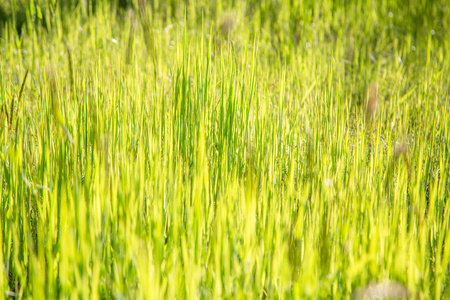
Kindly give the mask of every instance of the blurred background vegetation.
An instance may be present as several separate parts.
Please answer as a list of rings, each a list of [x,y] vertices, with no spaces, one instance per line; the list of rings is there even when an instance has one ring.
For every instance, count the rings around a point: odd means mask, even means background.
[[[267,0],[250,0],[246,1],[238,0],[223,1],[219,0],[208,1],[202,0],[170,0],[166,1],[156,0],[113,0],[109,1],[99,0],[2,0],[0,4],[0,31],[6,23],[12,24],[19,33],[30,28],[31,23],[39,23],[48,31],[51,24],[51,19],[56,15],[54,11],[61,10],[59,16],[63,25],[65,20],[64,16],[78,10],[82,11],[86,16],[95,13],[96,9],[101,6],[102,2],[111,2],[111,9],[115,10],[118,16],[125,17],[130,10],[139,11],[139,2],[145,2],[151,6],[152,15],[156,15],[168,24],[176,20],[182,19],[185,14],[188,21],[202,23],[202,14],[206,20],[218,20],[223,12],[237,10],[242,11],[247,24],[258,24],[261,29],[268,29],[275,41],[283,36],[294,43],[298,42],[305,24],[309,24],[308,16],[312,19],[331,17],[328,21],[329,29],[329,38],[334,39],[344,24],[359,20],[361,27],[361,38],[367,34],[367,19],[363,18],[370,9],[374,15],[395,15],[394,35],[410,34],[414,39],[420,38],[426,28],[433,28],[436,32],[448,30],[450,21],[448,23],[449,6],[448,1],[444,0],[428,1],[430,0],[380,1],[364,1],[330,0],[321,1],[307,0],[300,1],[296,0],[285,1]],[[323,15],[323,12],[332,12],[332,15]],[[304,15],[304,11],[310,12]]]
[[[346,65],[339,76],[344,82],[354,102],[359,105],[364,101],[369,82],[373,82],[394,57],[398,59],[406,80],[420,76],[422,68],[427,64],[439,64],[442,58],[430,61],[429,52],[430,40],[433,36],[433,47],[444,49],[448,48],[450,27],[450,6],[447,0],[364,1],[334,0],[315,1],[311,0],[232,0],[228,1],[214,0],[170,0],[166,1],[156,0],[64,0],[5,0],[0,2],[0,39],[11,29],[17,33],[17,43],[23,34],[31,36],[34,32],[42,39],[56,34],[60,38],[65,38],[74,25],[73,20],[77,19],[79,24],[92,18],[100,8],[108,7],[117,18],[115,22],[126,27],[130,17],[137,15],[141,17],[142,7],[147,7],[146,22],[142,23],[144,36],[149,36],[153,30],[162,30],[186,20],[189,29],[195,30],[201,28],[203,21],[208,29],[211,25],[219,33],[233,40],[233,32],[249,32],[249,39],[257,38],[262,48],[260,53],[266,62],[283,62],[287,65],[310,49],[323,52],[330,57],[336,57]],[[396,85],[392,78],[387,78],[385,86],[380,86],[380,95],[384,98],[390,97],[389,86]],[[374,62],[367,66],[366,61]],[[242,45],[244,41],[235,41]],[[17,44],[15,48],[22,48]]]

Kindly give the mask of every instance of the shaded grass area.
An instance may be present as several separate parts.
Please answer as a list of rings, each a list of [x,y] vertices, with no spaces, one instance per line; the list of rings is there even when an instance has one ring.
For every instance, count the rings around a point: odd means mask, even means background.
[[[26,20],[19,25],[14,13],[5,18],[0,44],[0,217],[0,293],[38,299],[77,296],[81,298],[325,298],[368,297],[368,292],[396,290],[396,295],[438,299],[450,297],[449,123],[449,29],[450,7],[445,1],[369,2],[326,1],[322,3],[289,1],[140,2],[75,2],[34,1],[21,8]]]

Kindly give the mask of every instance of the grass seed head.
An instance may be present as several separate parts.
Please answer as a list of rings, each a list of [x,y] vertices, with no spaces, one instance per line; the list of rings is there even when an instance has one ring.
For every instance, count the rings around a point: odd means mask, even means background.
[[[401,157],[403,157],[403,159],[407,166],[408,172],[411,173],[411,163],[408,156],[408,144],[404,139],[403,141],[397,142],[395,147],[394,158],[396,160],[397,160]]]
[[[229,37],[230,34],[234,31],[236,23],[236,16],[232,13],[226,13],[224,14],[223,14],[219,21],[219,26],[218,26],[220,34],[225,38]]]
[[[138,4],[139,14],[139,19],[143,31],[144,39],[145,44],[149,55],[155,62],[157,58],[156,55],[157,55],[155,45],[155,41],[153,29],[153,19],[151,7],[149,9],[147,2],[144,0],[139,0]]]
[[[394,153],[395,158],[399,158],[401,156],[406,156],[407,154],[407,143],[403,141],[399,141],[401,142],[397,142],[395,148],[395,155]]]
[[[409,299],[411,296],[406,286],[400,283],[396,282],[392,282],[388,281],[389,282],[374,283],[358,289],[352,294],[352,299]]]
[[[373,120],[378,109],[379,104],[378,101],[378,96],[377,87],[375,84],[371,84],[368,90],[368,101],[366,107],[366,119],[369,123]]]
[[[130,64],[132,59],[133,53],[134,34],[136,29],[136,22],[135,15],[133,11],[130,11],[129,15],[130,21],[130,28],[128,37],[128,41],[125,55],[126,63],[126,64]]]

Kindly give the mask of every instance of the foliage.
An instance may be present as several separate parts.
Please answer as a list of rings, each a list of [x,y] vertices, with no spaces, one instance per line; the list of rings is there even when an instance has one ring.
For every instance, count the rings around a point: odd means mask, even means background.
[[[3,26],[0,43],[0,298],[12,294],[20,298],[242,298],[347,298],[351,295],[365,295],[364,286],[383,288],[385,280],[395,281],[396,289],[425,299],[450,297],[450,218],[449,77],[450,5],[445,1],[344,1],[219,1],[29,1],[10,1],[2,5]]]

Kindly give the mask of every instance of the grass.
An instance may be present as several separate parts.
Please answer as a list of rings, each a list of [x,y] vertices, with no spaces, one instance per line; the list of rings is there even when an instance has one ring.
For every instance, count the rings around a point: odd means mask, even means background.
[[[10,17],[3,26],[0,44],[0,220],[0,298],[135,298],[350,298],[369,297],[365,288],[382,289],[389,295],[389,283],[400,293],[425,300],[450,298],[450,158],[449,29],[450,7],[444,0],[407,2],[377,1],[248,1],[233,1],[171,3],[135,1],[126,10],[106,1],[84,2],[67,7],[55,5],[53,1],[32,1],[21,10],[26,17],[18,34],[16,18]]]

